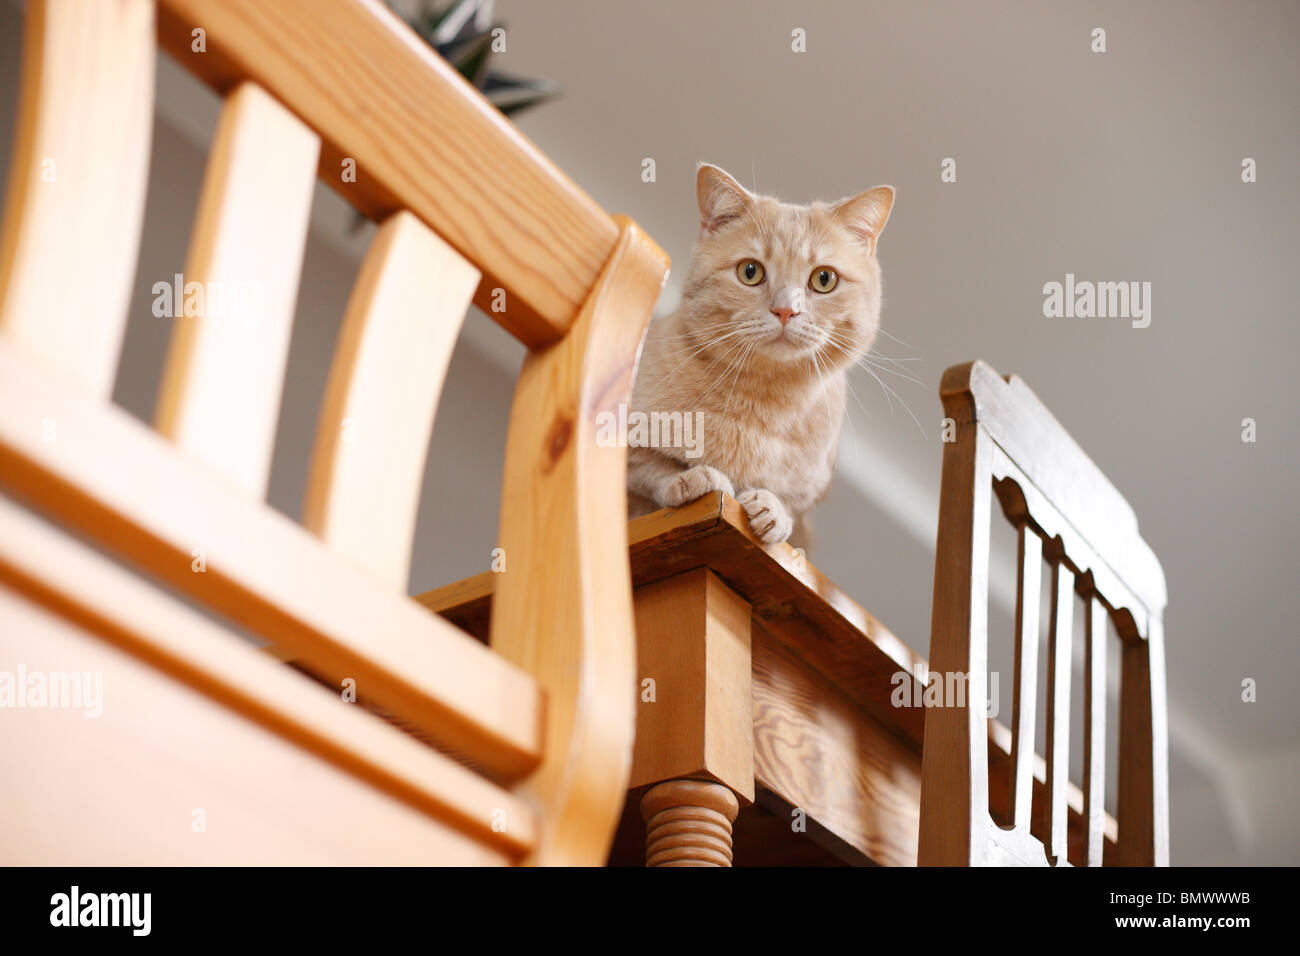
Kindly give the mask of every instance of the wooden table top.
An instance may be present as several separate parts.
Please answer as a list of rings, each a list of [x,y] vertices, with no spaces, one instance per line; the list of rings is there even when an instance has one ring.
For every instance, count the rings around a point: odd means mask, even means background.
[[[765,545],[752,534],[742,507],[732,497],[716,492],[678,508],[662,510],[629,522],[630,563],[635,587],[699,567],[707,567],[752,605],[756,614],[798,654],[831,679],[855,701],[892,726],[919,749],[922,739],[924,715],[918,707],[905,714],[890,705],[891,678],[901,671],[914,676],[924,671],[925,660],[911,652],[906,645],[788,544]],[[416,600],[480,639],[486,638],[495,573],[487,572],[416,596]]]
[[[714,493],[678,508],[662,510],[629,522],[629,550],[634,586],[639,587],[695,568],[706,567],[752,605],[756,623],[890,733],[915,757],[917,774],[924,731],[924,708],[917,706],[895,707],[890,700],[903,681],[912,681],[910,700],[921,701],[928,663],[788,544],[765,545],[754,536],[741,506],[730,496]],[[487,572],[416,596],[416,600],[479,639],[486,641],[496,574]],[[990,800],[994,818],[1007,807],[1011,736],[1007,726],[990,719]],[[1082,793],[1072,784],[1068,797],[1072,840],[1081,826]],[[1035,770],[1035,799],[1046,778],[1045,762],[1039,757]],[[1113,844],[1116,830],[1114,819],[1107,817],[1106,840]]]

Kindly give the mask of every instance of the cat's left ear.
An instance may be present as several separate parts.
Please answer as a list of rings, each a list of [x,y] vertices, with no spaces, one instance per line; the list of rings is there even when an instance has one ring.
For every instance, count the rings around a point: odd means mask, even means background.
[[[878,186],[856,196],[842,200],[833,207],[834,215],[860,239],[867,244],[869,254],[875,255],[877,242],[888,221],[894,200],[895,194],[893,186]]]

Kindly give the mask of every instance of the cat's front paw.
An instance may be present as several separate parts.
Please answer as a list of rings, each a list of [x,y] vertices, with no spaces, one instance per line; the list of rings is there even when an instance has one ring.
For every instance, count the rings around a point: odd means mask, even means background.
[[[765,544],[774,544],[787,541],[793,529],[793,519],[788,510],[772,492],[764,489],[749,489],[736,496],[736,500],[745,510],[752,530]]]
[[[727,476],[717,469],[706,465],[699,465],[687,469],[675,475],[665,483],[661,504],[670,507],[677,507],[689,501],[695,500],[715,491],[720,491],[734,498],[734,488]]]

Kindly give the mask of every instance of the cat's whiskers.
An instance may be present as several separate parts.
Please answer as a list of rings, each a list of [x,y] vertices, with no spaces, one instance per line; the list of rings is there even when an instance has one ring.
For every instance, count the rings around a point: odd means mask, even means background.
[[[920,362],[925,360],[921,357],[916,357],[898,358],[886,356],[873,348],[870,353],[880,359],[895,363]]]
[[[666,376],[665,381],[673,378],[684,366],[701,353],[719,344],[723,341],[745,332],[748,328],[742,327],[712,339],[696,349],[684,359]],[[688,349],[684,349],[670,354],[676,355]]]
[[[717,383],[730,369],[735,357],[741,353],[747,343],[742,340],[728,346],[725,352],[715,358],[704,370],[705,375],[725,360],[727,364],[717,376],[712,380],[709,388],[703,393],[697,396],[691,404],[698,407],[705,397],[710,393]]]
[[[926,383],[911,374],[909,370],[890,367],[875,360],[878,356],[869,351],[855,358],[853,364],[866,368],[870,367],[885,373],[892,374],[914,384],[926,387]],[[831,345],[852,358],[855,352],[837,341],[830,341]]]
[[[863,403],[853,387],[848,375],[844,374],[844,383],[848,392],[854,399],[863,412],[869,414],[869,411]],[[847,416],[851,428],[853,427],[852,416]],[[829,343],[833,345],[836,343]]]
[[[877,333],[884,335],[896,343],[906,348],[914,348],[916,347],[892,334],[882,327],[877,327]]]
[[[881,378],[877,374],[870,364],[860,359],[854,362],[873,377],[883,390],[892,416],[893,412],[893,399],[897,399],[915,423],[922,436],[926,436],[924,428],[917,417],[903,398]],[[852,352],[840,345],[828,336],[828,342],[834,347],[852,356]]]
[[[707,389],[696,398],[693,404],[697,406],[703,403],[704,399],[714,391],[725,379],[732,369],[740,355],[744,354],[745,346],[754,344],[750,342],[743,341],[728,348],[726,356],[733,356],[726,367],[713,380]],[[713,368],[721,358],[710,365],[706,372]]]
[[[667,354],[676,355],[694,348],[698,347],[703,337],[698,330],[692,330],[662,339],[663,341],[684,340],[690,340],[690,344]],[[719,324],[713,331],[725,332],[742,327],[748,322],[742,319],[729,321]],[[705,342],[703,347],[707,347],[710,342]],[[716,341],[716,338],[709,341]]]
[[[748,348],[741,358],[739,366],[736,372],[724,406],[723,413],[724,417],[730,413],[732,399],[734,395],[736,386],[743,375],[747,367],[749,359],[760,344],[756,339],[750,343]]]
[[[690,329],[673,335],[663,335],[658,337],[658,341],[671,342],[686,339],[690,339],[698,343],[700,336],[699,330]],[[723,330],[736,327],[745,324],[750,319],[734,317],[716,324],[716,330]]]
[[[898,376],[898,377],[923,387],[926,387],[924,382],[906,370],[902,370],[889,367],[873,360],[873,356],[869,353],[859,361],[868,364],[880,371]]]
[[[748,339],[742,339],[738,341],[730,343],[726,348],[719,353],[711,356],[711,360],[704,370],[705,374],[710,371],[748,341]],[[744,329],[740,329],[737,333],[747,331]],[[720,339],[712,343],[717,345]],[[733,336],[729,335],[724,338],[729,338]]]
[[[889,362],[898,363],[905,360],[893,359],[871,350],[869,350],[855,360],[855,364],[868,364],[881,371],[892,374],[926,388],[924,382],[914,376],[905,368],[900,369],[881,364],[875,358]],[[839,333],[833,330],[827,330],[828,343],[834,346],[846,354],[853,356],[853,351]],[[911,361],[920,361],[920,359],[911,359]]]
[[[828,388],[825,378],[822,376],[819,350],[813,350],[811,354],[814,364],[814,370],[817,375],[822,388],[823,396],[827,413],[827,420],[828,430],[834,431],[833,417],[831,411]]]
[[[873,359],[873,363],[882,368],[895,367],[891,369],[899,374],[910,374],[910,370],[904,363],[923,361],[919,357],[903,359],[899,359],[887,356],[873,348],[868,350],[865,357]],[[917,384],[925,384],[917,380]],[[882,362],[889,366],[881,365]]]

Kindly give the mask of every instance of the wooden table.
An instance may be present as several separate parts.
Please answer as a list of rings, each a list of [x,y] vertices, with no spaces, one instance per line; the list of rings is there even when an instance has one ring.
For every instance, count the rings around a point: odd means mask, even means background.
[[[689,808],[657,818],[713,821],[736,812],[730,848],[718,848],[738,865],[915,865],[917,854],[926,662],[787,544],[765,546],[756,539],[735,499],[716,493],[676,509],[668,509],[631,521],[629,535],[638,635],[638,719],[630,797],[609,863],[636,866],[645,860],[646,827],[638,808],[645,793],[668,781],[706,781],[657,791],[650,810]],[[417,596],[417,600],[473,635],[486,641],[495,573],[490,572]],[[1005,815],[1008,799],[1010,732],[990,720],[990,809],[996,821]],[[680,822],[665,828],[676,833],[657,843],[661,859],[690,854],[691,823]],[[1073,786],[1069,794],[1071,842],[1082,838],[1082,794]],[[1035,773],[1035,811],[1046,772],[1041,759]],[[1108,818],[1106,839],[1113,843],[1116,824]],[[714,846],[718,840],[705,834],[700,845]],[[701,829],[723,836],[708,822]],[[1033,831],[1042,833],[1037,811]]]

